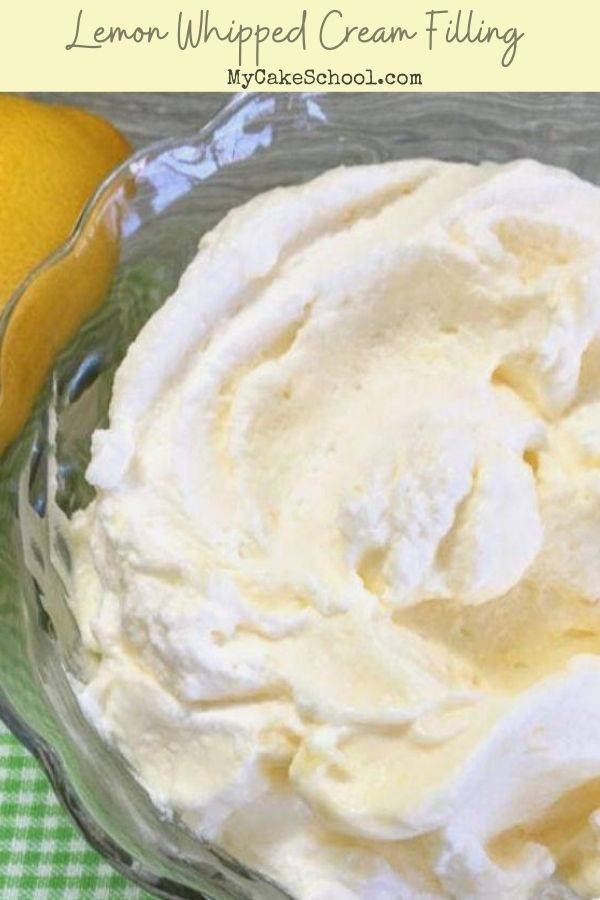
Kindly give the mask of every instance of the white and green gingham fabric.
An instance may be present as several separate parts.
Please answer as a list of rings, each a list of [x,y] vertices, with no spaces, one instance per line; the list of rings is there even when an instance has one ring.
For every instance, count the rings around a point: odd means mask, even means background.
[[[69,817],[60,805],[39,765],[0,723],[0,900],[149,900],[149,893],[127,881],[110,867],[86,844]]]

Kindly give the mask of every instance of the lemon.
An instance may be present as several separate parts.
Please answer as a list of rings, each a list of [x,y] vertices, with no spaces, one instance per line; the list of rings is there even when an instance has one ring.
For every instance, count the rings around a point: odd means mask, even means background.
[[[92,193],[109,171],[131,150],[128,141],[107,121],[78,108],[48,105],[11,95],[0,95],[0,309],[30,271],[67,239]],[[74,250],[25,289],[8,321],[0,355],[0,452],[20,430],[56,353],[71,338],[83,320],[99,304],[108,285],[117,254],[115,226],[100,208],[90,219]]]
[[[4,304],[31,269],[58,247],[70,234],[86,201],[104,177],[131,150],[127,140],[105,120],[78,108],[48,105],[6,94],[0,94],[0,305]]]

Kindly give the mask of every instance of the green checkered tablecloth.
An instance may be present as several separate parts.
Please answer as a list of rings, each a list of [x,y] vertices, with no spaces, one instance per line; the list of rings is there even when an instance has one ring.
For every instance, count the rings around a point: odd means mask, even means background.
[[[140,888],[128,882],[112,869],[86,844],[67,814],[60,805],[39,765],[0,724],[0,900],[149,900],[149,895]]]

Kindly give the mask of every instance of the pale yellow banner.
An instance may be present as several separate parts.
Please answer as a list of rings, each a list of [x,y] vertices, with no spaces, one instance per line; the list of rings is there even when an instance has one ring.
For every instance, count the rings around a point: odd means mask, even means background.
[[[567,4],[520,0],[489,0],[462,6],[440,0],[398,2],[327,0],[323,2],[220,0],[203,4],[178,0],[11,0],[0,5],[0,90],[203,90],[232,91],[241,90],[546,91],[592,91],[600,89],[600,65],[597,48],[600,31],[600,4],[592,0],[572,0]]]

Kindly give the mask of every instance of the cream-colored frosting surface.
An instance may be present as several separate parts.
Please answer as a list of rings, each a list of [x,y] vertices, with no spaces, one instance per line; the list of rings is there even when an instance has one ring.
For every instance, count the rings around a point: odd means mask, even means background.
[[[305,900],[526,900],[555,872],[585,898],[600,894],[600,355],[600,190],[568,173],[529,161],[479,166],[418,160],[334,170],[303,186],[274,190],[233,211],[204,239],[174,294],[144,327],[116,374],[108,430],[95,432],[88,476],[98,495],[72,522],[73,607],[89,657],[89,674],[79,697],[87,714],[127,758],[156,803]]]

